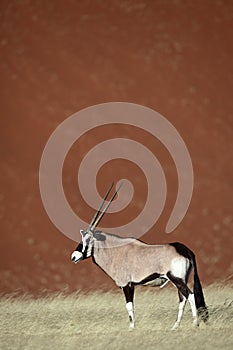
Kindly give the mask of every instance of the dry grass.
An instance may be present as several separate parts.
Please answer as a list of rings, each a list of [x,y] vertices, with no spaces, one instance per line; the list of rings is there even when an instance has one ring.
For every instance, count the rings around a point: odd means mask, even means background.
[[[171,331],[171,327],[175,321],[177,312],[178,300],[175,288],[159,289],[140,288],[136,289],[135,311],[136,315],[136,327],[133,331],[129,331],[128,317],[125,307],[124,297],[121,291],[114,293],[95,293],[87,295],[77,293],[69,296],[57,295],[35,299],[28,296],[20,297],[1,297],[0,302],[0,346],[1,350],[8,349],[58,349],[104,349],[108,350],[115,349],[187,349],[233,349],[233,343],[233,285],[224,286],[212,285],[204,290],[210,314],[210,319],[208,325],[201,323],[200,328],[192,329],[192,318],[190,308],[187,304],[180,328],[175,331]]]

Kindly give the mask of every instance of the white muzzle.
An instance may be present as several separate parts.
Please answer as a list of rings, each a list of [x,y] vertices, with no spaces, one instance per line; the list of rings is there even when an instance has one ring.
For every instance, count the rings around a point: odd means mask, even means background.
[[[74,251],[71,256],[71,260],[75,263],[76,263],[80,262],[83,258],[83,254],[82,253],[78,251]]]

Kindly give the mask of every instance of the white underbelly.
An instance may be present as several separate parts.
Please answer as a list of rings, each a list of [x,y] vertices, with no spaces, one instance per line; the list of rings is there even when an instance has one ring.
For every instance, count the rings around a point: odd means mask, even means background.
[[[167,284],[168,279],[167,278],[159,277],[155,279],[142,284],[145,286],[158,287],[162,287],[166,282]]]

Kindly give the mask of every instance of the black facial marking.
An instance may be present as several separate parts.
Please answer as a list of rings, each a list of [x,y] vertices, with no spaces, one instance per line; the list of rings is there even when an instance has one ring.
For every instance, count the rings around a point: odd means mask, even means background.
[[[76,251],[80,252],[84,255],[83,256],[82,260],[87,259],[87,255],[88,243],[86,246],[84,252],[82,252],[83,248],[83,244],[82,242],[80,243],[79,244],[75,250]]]
[[[83,246],[82,242],[80,243],[79,244],[75,250],[76,251],[82,252]]]

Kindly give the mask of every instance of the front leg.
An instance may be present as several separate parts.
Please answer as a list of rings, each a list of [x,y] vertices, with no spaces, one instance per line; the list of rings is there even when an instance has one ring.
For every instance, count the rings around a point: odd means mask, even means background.
[[[123,289],[126,301],[126,308],[128,312],[130,321],[130,328],[134,329],[134,310],[133,306],[134,290],[134,285],[132,284],[128,284],[127,286],[123,287]]]

